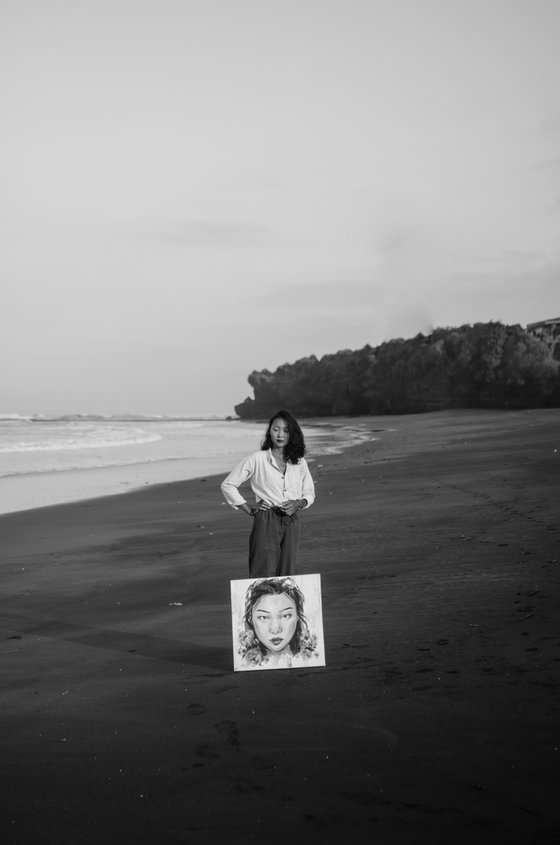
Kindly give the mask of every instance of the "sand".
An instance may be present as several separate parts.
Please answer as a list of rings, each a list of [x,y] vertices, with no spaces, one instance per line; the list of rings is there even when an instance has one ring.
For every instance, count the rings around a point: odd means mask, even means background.
[[[169,843],[353,842],[548,845],[560,841],[559,625],[560,589],[559,510],[560,409],[524,412],[450,412],[400,417],[363,418],[380,439],[312,462],[317,502],[304,515],[299,571],[322,574],[326,668],[233,673],[229,580],[245,578],[249,518],[223,505],[217,477],[165,484],[132,493],[0,516],[1,663],[2,667],[0,836],[3,844],[107,845]]]

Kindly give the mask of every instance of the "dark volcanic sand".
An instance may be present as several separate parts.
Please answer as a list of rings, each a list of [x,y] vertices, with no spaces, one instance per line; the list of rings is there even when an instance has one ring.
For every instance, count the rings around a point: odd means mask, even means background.
[[[299,572],[321,572],[327,667],[322,669],[232,673],[229,580],[245,577],[249,519],[222,504],[218,478],[163,485],[131,494],[0,516],[1,561],[1,841],[7,845],[106,845],[172,843],[343,842],[553,845],[560,841],[559,570],[560,410],[521,412],[460,412],[358,420],[382,431],[379,440],[313,462],[318,502],[305,513]]]

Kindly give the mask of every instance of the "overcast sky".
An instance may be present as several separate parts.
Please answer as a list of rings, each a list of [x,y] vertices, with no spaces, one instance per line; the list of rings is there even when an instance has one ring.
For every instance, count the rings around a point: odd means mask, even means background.
[[[85,412],[228,413],[252,391],[245,380],[252,369],[269,369],[311,354],[322,355],[447,326],[491,320],[523,324],[560,315],[560,1],[553,0],[0,0],[0,255],[2,283],[0,412]]]

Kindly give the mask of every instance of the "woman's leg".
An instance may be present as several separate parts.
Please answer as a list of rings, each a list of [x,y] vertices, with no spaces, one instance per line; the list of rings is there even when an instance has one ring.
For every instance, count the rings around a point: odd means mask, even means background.
[[[249,540],[249,576],[253,578],[276,576],[278,567],[281,549],[281,541],[282,519],[271,510],[263,510],[257,512],[253,519],[253,524]]]
[[[299,546],[300,526],[300,521],[298,515],[294,514],[293,518],[287,517],[280,518],[282,525],[282,537],[280,547],[280,556],[276,575],[283,576],[295,574],[296,570],[297,556]]]

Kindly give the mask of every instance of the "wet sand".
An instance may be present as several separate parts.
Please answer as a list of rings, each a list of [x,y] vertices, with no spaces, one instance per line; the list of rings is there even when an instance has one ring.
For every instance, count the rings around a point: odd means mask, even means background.
[[[378,432],[379,439],[312,462],[318,501],[304,516],[299,572],[321,572],[327,667],[235,674],[232,669],[229,580],[248,577],[245,558],[250,520],[222,503],[218,477],[166,484],[118,496],[0,516],[2,559],[0,570],[2,696],[0,834],[2,843],[51,845],[187,843],[336,842],[420,843],[553,845],[560,837],[559,628],[560,587],[559,512],[560,409],[525,412],[457,412],[399,417],[358,418]]]

